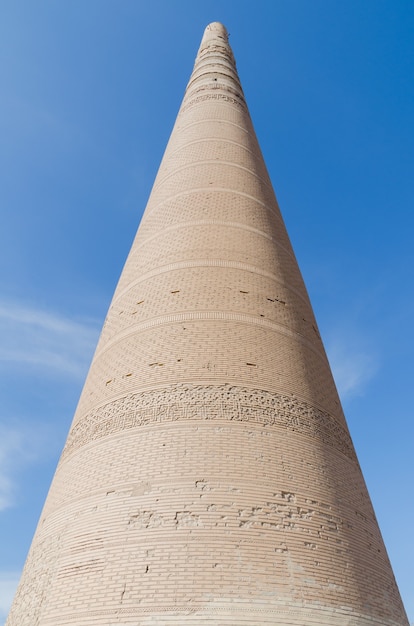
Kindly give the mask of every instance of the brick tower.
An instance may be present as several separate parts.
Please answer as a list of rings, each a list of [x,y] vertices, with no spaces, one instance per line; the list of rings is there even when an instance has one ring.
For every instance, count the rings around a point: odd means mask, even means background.
[[[186,93],[143,218],[119,282],[31,548],[7,626],[116,626],[157,625],[404,626],[408,623],[347,428],[313,313],[255,136],[223,25],[213,22],[206,29]]]

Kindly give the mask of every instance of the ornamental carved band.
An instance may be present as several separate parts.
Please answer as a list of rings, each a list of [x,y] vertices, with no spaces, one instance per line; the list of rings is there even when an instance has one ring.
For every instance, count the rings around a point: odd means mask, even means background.
[[[303,401],[291,396],[260,390],[228,385],[207,386],[187,385],[182,384],[168,387],[164,389],[131,394],[113,401],[85,415],[72,429],[62,455],[62,460],[84,445],[115,433],[143,426],[180,420],[202,421],[207,420],[242,422],[256,424],[266,427],[281,427],[318,440],[336,449],[351,459],[356,458],[349,433],[328,413],[320,410]]]

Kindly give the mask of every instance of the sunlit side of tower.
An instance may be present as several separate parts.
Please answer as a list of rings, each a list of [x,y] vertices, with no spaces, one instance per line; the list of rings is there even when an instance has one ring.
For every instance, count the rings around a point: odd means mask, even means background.
[[[407,620],[343,414],[313,313],[255,136],[224,27],[215,22],[206,28],[192,75],[141,224],[117,287],[59,465],[42,513],[7,626],[121,626],[143,624],[243,624],[293,626],[407,626]]]

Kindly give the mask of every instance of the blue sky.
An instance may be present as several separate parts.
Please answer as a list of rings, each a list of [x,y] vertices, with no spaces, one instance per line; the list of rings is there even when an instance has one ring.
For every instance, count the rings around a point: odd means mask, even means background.
[[[256,131],[310,295],[343,402],[351,432],[410,620],[414,623],[413,454],[414,426],[412,397],[414,337],[413,250],[414,144],[414,3],[410,0],[219,0],[199,1],[77,0],[3,0],[0,9],[0,375],[0,623],[4,620],[64,441],[111,296],[140,219],[181,100],[205,25],[216,20],[226,24]]]

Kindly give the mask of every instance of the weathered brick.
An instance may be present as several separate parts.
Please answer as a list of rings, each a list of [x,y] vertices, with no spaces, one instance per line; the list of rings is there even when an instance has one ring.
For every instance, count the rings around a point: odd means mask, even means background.
[[[308,296],[292,250],[252,126],[224,27],[216,23],[207,27],[188,88],[139,229],[114,296],[64,450],[37,529],[7,626],[65,626],[246,624],[292,626],[404,626],[408,623],[351,441]]]

